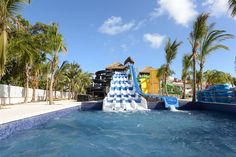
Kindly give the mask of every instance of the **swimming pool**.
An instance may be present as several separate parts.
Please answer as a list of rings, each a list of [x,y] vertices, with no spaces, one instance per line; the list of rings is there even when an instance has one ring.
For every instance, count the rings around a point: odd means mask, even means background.
[[[70,114],[62,118],[52,120],[46,124],[34,129],[23,131],[12,136],[7,139],[0,141],[0,157],[75,157],[79,156],[84,157],[90,157],[94,156],[99,157],[116,157],[120,156],[125,157],[152,157],[156,156],[161,157],[179,157],[188,156],[221,157],[236,156],[236,118],[229,115],[223,115],[218,113],[193,111],[188,113],[177,113],[166,111],[156,111],[128,113],[111,113],[99,111],[97,112],[79,112],[75,111]]]

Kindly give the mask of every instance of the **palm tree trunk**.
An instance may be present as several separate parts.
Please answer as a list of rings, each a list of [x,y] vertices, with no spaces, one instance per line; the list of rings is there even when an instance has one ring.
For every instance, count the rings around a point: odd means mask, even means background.
[[[196,100],[196,54],[197,56],[196,52],[197,54],[196,49],[193,49],[193,91],[192,102],[194,102],[195,104]]]
[[[158,93],[161,94],[161,81],[162,80],[158,79]]]
[[[200,90],[203,90],[203,73],[204,63],[202,61],[200,64]]]
[[[32,98],[32,102],[33,102],[37,101],[35,99],[35,90],[36,90],[35,86],[31,87],[33,88]]]
[[[35,102],[36,101],[35,97],[36,83],[36,76],[33,76],[32,85],[33,90],[32,97],[32,102]]]
[[[48,99],[48,89],[49,81],[47,76],[46,81],[46,87],[45,91],[46,91],[45,101],[49,100]]]
[[[68,96],[68,100],[70,100],[71,96],[71,90],[72,88],[70,84]]]
[[[186,95],[186,78],[184,78],[183,83],[183,92],[182,99],[185,99]]]
[[[167,76],[165,74],[164,79],[164,91],[165,95],[168,95],[167,86]]]
[[[63,97],[63,90],[61,88],[60,92],[61,100]]]
[[[53,90],[54,76],[52,72],[51,76],[49,88],[49,103],[50,105],[53,104]]]
[[[57,84],[57,81],[55,79],[54,86],[54,96],[56,100],[57,96],[57,94],[56,96],[57,92],[56,88]]]
[[[7,39],[7,34],[6,27],[4,24],[3,29],[0,35],[0,42],[1,40],[0,47],[0,76],[1,74],[0,81],[4,73],[5,68],[6,56]]]
[[[53,104],[53,87],[54,81],[56,70],[56,68],[58,60],[58,54],[56,51],[54,58],[53,56],[53,61],[51,67],[51,75],[49,89],[49,104]]]
[[[29,81],[29,68],[28,64],[26,64],[25,69],[25,78],[26,76],[25,81],[25,92],[24,103],[27,103],[28,101],[28,95]]]

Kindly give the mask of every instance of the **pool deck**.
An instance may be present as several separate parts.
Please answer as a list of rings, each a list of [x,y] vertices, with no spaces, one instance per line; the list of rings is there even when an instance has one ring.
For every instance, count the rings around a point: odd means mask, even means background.
[[[39,102],[24,104],[7,105],[2,107],[0,110],[0,125],[6,123],[8,123],[14,121],[40,115],[47,113],[61,110],[73,107],[76,107],[81,105],[81,102],[77,102],[73,100],[65,100],[61,101],[54,101],[54,103],[53,105],[49,105],[48,102]]]

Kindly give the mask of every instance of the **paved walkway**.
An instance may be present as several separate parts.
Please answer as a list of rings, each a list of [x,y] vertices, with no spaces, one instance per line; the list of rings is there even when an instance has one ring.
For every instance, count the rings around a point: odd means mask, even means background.
[[[30,117],[42,114],[59,110],[77,106],[81,105],[81,103],[79,102],[74,101],[70,100],[64,100],[62,101],[55,101],[55,103],[54,105],[50,105],[46,102],[40,102],[24,104],[9,105],[3,106],[0,110],[0,124],[1,124],[13,121]]]

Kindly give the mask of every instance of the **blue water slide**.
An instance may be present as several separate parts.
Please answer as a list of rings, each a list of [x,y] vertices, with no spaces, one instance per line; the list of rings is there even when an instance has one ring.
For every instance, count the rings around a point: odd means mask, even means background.
[[[171,106],[175,106],[177,108],[179,107],[179,103],[177,98],[176,97],[168,96],[162,96],[158,95],[148,94],[143,93],[139,86],[138,82],[137,81],[137,76],[133,65],[131,63],[129,66],[133,82],[133,85],[136,90],[137,93],[144,97],[147,97],[160,99],[165,103],[165,107],[168,108]]]

